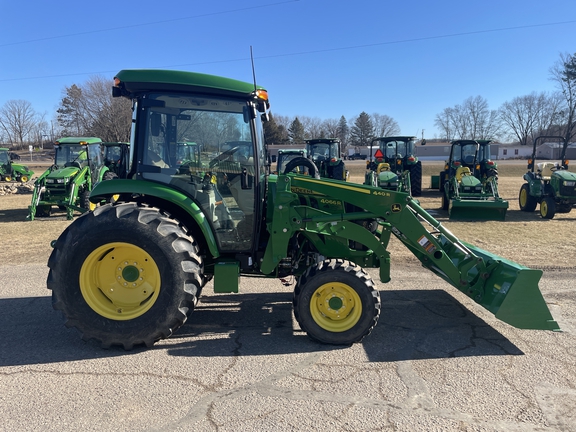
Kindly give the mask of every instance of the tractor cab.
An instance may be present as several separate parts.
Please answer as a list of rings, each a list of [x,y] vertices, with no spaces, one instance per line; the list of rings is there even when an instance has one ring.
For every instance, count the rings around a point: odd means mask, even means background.
[[[341,146],[340,140],[336,138],[319,138],[306,140],[306,149],[308,156],[316,166],[318,169],[321,177],[342,180],[347,180],[348,174],[345,168],[345,165],[342,159]]]
[[[258,222],[263,216],[267,176],[267,160],[264,146],[263,125],[269,107],[266,91],[248,83],[200,74],[183,74],[172,71],[141,71],[123,71],[116,77],[113,97],[124,96],[131,98],[135,105],[132,118],[138,132],[132,135],[130,149],[131,167],[125,183],[114,181],[115,194],[120,193],[119,201],[133,201],[136,193],[140,202],[167,209],[172,215],[180,215],[184,225],[202,231],[214,256],[235,257],[245,268],[250,266],[260,233]],[[108,194],[104,183],[90,198],[96,200]],[[210,89],[210,95],[201,95],[194,91],[199,85]]]
[[[119,142],[102,142],[103,152],[103,159],[105,166],[110,170],[110,177],[114,177],[125,178],[128,170],[129,162],[129,143]]]

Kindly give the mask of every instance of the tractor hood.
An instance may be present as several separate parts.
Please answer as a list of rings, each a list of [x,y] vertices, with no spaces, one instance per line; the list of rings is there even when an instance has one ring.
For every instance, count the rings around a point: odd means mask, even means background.
[[[72,177],[76,175],[80,169],[76,167],[63,167],[65,168],[60,168],[56,169],[49,174],[46,178],[49,179],[59,179]]]
[[[565,181],[576,181],[576,173],[565,170],[556,170],[552,175],[552,177],[557,177],[562,180]]]

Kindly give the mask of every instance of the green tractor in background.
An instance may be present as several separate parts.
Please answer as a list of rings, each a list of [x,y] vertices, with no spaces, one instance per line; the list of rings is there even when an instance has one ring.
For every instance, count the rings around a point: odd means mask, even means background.
[[[317,139],[310,139],[306,140],[306,146],[307,156],[314,164],[318,169],[318,173],[321,178],[325,178],[348,181],[349,175],[342,157],[341,142],[338,138],[319,138]]]
[[[292,162],[295,159],[307,159],[307,153],[306,149],[299,148],[297,149],[278,149],[278,155],[272,155],[272,163],[276,163],[276,170],[272,173],[277,174],[285,174],[288,172],[295,172],[303,174],[308,172],[308,168],[303,165],[298,165],[290,164],[290,168],[291,169],[287,170],[288,164]]]
[[[370,159],[366,162],[367,168],[364,184],[391,190],[395,190],[410,193],[413,197],[421,196],[422,188],[422,162],[416,157],[415,145],[417,138],[413,136],[391,136],[389,137],[378,137],[373,139],[370,144]],[[422,140],[423,146],[426,140]]]
[[[59,140],[54,144],[55,153],[54,164],[36,180],[29,212],[28,219],[33,220],[37,217],[49,217],[54,207],[66,212],[67,219],[72,220],[74,211],[83,213],[94,208],[95,204],[91,203],[89,199],[90,192],[95,184],[103,180],[106,173],[110,171],[103,160],[101,139],[93,137],[67,137]]]
[[[115,178],[126,178],[129,164],[129,143],[121,142],[102,142],[104,165],[109,169],[104,174],[103,180],[107,180]]]
[[[120,346],[128,350],[141,344],[149,347],[170,336],[185,323],[211,279],[215,293],[239,292],[240,281],[250,277],[283,279],[291,276],[297,280],[292,297],[294,316],[301,329],[314,341],[345,346],[360,341],[374,329],[381,312],[380,289],[366,270],[371,268],[383,283],[391,281],[391,255],[387,249],[392,236],[412,252],[422,265],[502,320],[519,328],[558,330],[537,284],[543,271],[527,268],[461,241],[417,204],[410,194],[327,178],[319,178],[316,165],[306,158],[309,175],[294,173],[271,175],[262,122],[267,121],[270,107],[267,91],[251,83],[184,71],[124,70],[116,74],[113,96],[130,98],[135,108],[131,142],[131,164],[127,178],[97,183],[90,195],[91,203],[107,203],[75,219],[53,243],[46,286],[52,291],[52,306],[63,314],[67,327],[76,327],[85,341],[94,340],[104,347]],[[202,144],[201,165],[206,171],[182,172],[177,156],[177,144],[186,138]],[[223,223],[221,207],[227,207],[228,223]],[[165,159],[162,165],[149,151],[153,150]]]
[[[10,153],[8,148],[0,148],[0,181],[4,181],[8,182],[15,181],[24,183],[29,181],[34,173],[27,166],[19,164],[13,163]]]
[[[508,207],[508,202],[501,198],[498,191],[497,174],[497,168],[490,158],[489,140],[483,140],[482,144],[476,140],[456,140],[452,143],[449,159],[446,163],[444,171],[440,175],[440,190],[442,194],[442,210],[448,210],[450,219],[461,220],[504,220]]]
[[[556,213],[569,213],[576,204],[576,173],[568,171],[570,162],[566,159],[566,151],[568,143],[563,136],[539,136],[534,141],[532,155],[528,162],[528,172],[523,177],[526,182],[521,187],[519,194],[519,201],[520,209],[525,212],[533,212],[540,203],[540,216],[545,219],[553,219]],[[562,150],[560,156],[560,162],[547,161],[536,163],[536,152],[538,140],[555,139],[563,141]]]

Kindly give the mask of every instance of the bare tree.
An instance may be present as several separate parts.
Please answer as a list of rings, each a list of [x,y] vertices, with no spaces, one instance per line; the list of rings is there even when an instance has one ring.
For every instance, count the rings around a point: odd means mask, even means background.
[[[131,114],[131,102],[124,98],[113,98],[110,80],[101,76],[92,76],[86,83],[80,86],[75,84],[64,89],[64,96],[58,110],[58,121],[65,135],[84,136],[82,135],[96,136],[105,141],[128,141],[130,136]]]
[[[453,108],[445,108],[441,113],[436,115],[434,122],[435,126],[441,131],[441,138],[445,139],[450,142],[453,138],[452,120],[452,112]]]
[[[315,117],[300,116],[298,117],[304,128],[305,132],[304,136],[311,139],[314,138],[319,138],[323,137],[322,126],[322,121],[319,117]]]
[[[494,138],[499,135],[501,128],[501,124],[498,111],[494,110],[489,110],[487,101],[480,96],[467,98],[462,105],[457,105],[451,108],[445,108],[443,112],[437,115],[435,120],[435,124],[443,133],[447,140],[458,139],[485,139]]]
[[[571,142],[576,135],[576,54],[572,55],[566,53],[560,55],[560,58],[550,70],[552,80],[556,82],[557,87],[560,91],[564,98],[564,107],[560,112],[560,116],[563,121],[563,132],[562,134],[565,138],[566,142]]]
[[[532,92],[531,94],[513,98],[510,102],[505,102],[499,109],[501,120],[507,127],[513,137],[518,140],[521,145],[526,145],[530,144],[534,138],[550,128],[558,113],[558,99],[557,95],[548,96],[545,92],[538,93]]]
[[[387,115],[382,115],[377,113],[371,114],[372,122],[374,128],[374,132],[375,136],[381,137],[398,135],[400,132],[400,128],[397,122],[391,117]]]
[[[339,119],[327,119],[321,122],[321,137],[332,138],[337,138],[339,130]]]
[[[6,138],[9,143],[17,148],[22,149],[25,141],[28,139],[37,122],[37,115],[30,102],[23,100],[8,100],[0,109],[0,127],[3,131]]]

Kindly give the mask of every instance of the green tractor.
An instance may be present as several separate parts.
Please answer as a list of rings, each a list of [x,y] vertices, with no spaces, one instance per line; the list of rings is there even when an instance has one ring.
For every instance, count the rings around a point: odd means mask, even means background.
[[[102,142],[103,152],[103,157],[104,165],[109,169],[104,174],[103,179],[107,180],[115,178],[125,178],[128,170],[129,162],[129,143],[121,142]]]
[[[54,164],[36,180],[29,212],[28,219],[33,220],[37,217],[49,217],[54,207],[66,212],[67,219],[71,220],[75,211],[82,213],[94,208],[95,204],[90,202],[89,197],[90,192],[96,183],[102,181],[109,170],[104,164],[102,153],[102,142],[99,138],[89,137],[66,137],[59,140],[54,145],[55,153]]]
[[[349,176],[342,158],[341,141],[336,138],[319,138],[317,139],[310,139],[306,140],[306,146],[307,156],[314,164],[318,169],[319,176],[322,178],[341,180],[347,181]]]
[[[297,148],[299,149],[280,149],[279,148],[277,158],[274,154],[272,157],[272,162],[276,164],[276,169],[273,174],[285,174],[292,171],[302,173],[307,173],[308,169],[302,165],[299,166],[291,163],[293,159],[307,159],[307,153],[306,149]],[[291,169],[287,170],[288,164],[290,164],[290,168]]]
[[[521,187],[519,194],[519,201],[520,209],[525,212],[533,212],[540,203],[540,216],[545,219],[553,219],[556,213],[569,213],[576,204],[576,174],[568,170],[569,161],[565,158],[568,142],[561,136],[539,136],[534,141],[532,155],[528,162],[528,171],[523,177],[526,182]],[[563,141],[560,162],[545,161],[536,163],[536,151],[538,141],[544,139],[557,139]]]
[[[8,148],[0,148],[0,181],[4,181],[8,182],[15,181],[24,183],[29,181],[34,173],[27,166],[13,163],[10,153]]]
[[[367,169],[364,184],[390,190],[394,190],[409,193],[413,196],[420,196],[422,188],[422,163],[415,155],[415,143],[418,138],[411,136],[394,136],[392,137],[378,137],[373,139],[370,144],[370,158],[367,162]]]
[[[109,202],[75,219],[53,243],[47,285],[52,291],[52,306],[63,314],[67,326],[78,329],[84,340],[93,340],[104,347],[120,346],[127,350],[139,345],[149,346],[172,335],[187,320],[209,280],[217,293],[238,292],[243,277],[298,278],[293,293],[294,318],[311,339],[324,343],[346,345],[361,341],[376,326],[381,308],[379,288],[365,269],[378,269],[380,282],[390,282],[390,255],[387,248],[392,235],[410,250],[425,267],[507,323],[520,328],[558,330],[537,284],[543,272],[514,263],[459,240],[416,203],[410,194],[320,177],[315,164],[305,158],[309,176],[292,172],[271,174],[261,124],[269,118],[268,92],[251,83],[190,72],[151,70],[122,70],[116,75],[113,96],[130,98],[134,103],[130,169],[127,178],[97,183],[89,196],[92,203]],[[181,173],[176,146],[185,137],[204,146],[200,154],[205,171]],[[223,225],[218,208],[226,206],[229,223]],[[108,199],[116,194],[120,197],[112,203]],[[219,186],[222,201],[215,198]]]
[[[440,173],[440,190],[442,194],[442,210],[448,210],[450,219],[459,220],[504,220],[508,207],[508,202],[501,198],[498,191],[497,174],[497,166],[489,159],[489,140],[484,140],[482,144],[476,140],[456,140],[451,142],[451,149],[449,159],[446,163],[444,171]]]

